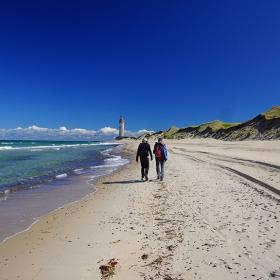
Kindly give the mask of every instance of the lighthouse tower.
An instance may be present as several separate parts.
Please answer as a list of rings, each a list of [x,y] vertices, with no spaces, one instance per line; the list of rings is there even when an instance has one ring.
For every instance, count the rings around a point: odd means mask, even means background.
[[[125,135],[125,131],[124,126],[125,124],[124,119],[121,115],[120,117],[119,122],[119,138],[123,138]]]

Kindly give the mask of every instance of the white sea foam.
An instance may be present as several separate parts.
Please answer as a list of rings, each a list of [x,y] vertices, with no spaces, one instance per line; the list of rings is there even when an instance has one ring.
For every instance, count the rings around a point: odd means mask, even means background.
[[[84,169],[82,168],[78,168],[80,169],[74,169],[74,173],[78,174],[79,175],[83,174],[84,173]]]
[[[10,189],[7,189],[3,191],[0,191],[0,201],[4,201],[7,200],[8,194],[10,193]]]
[[[3,150],[10,150],[14,148],[11,146],[2,146],[4,147],[0,147],[0,151]]]
[[[106,159],[103,161],[107,162],[111,162],[114,161],[112,162],[119,161],[123,158],[120,156],[114,156],[111,158]]]
[[[130,162],[129,161],[128,159],[125,159],[120,156],[112,156],[114,157],[110,158],[104,160],[105,164],[102,165],[92,166],[89,168],[94,169],[107,168],[118,167],[122,166]]]
[[[96,169],[108,167],[108,165],[98,165],[96,166],[92,166],[89,168],[93,169]]]
[[[65,173],[57,175],[56,174],[56,179],[63,179],[67,177],[68,175]]]
[[[46,149],[51,149],[58,150],[62,148],[74,148],[92,146],[97,146],[116,145],[121,145],[118,143],[103,142],[101,143],[89,143],[73,144],[69,144],[57,145],[55,144],[43,146],[31,146],[33,147],[28,146],[18,147],[6,146],[0,147],[0,151],[3,150],[33,150],[31,151]]]
[[[10,189],[6,189],[4,192],[5,195],[8,195],[10,193]]]
[[[104,151],[100,152],[104,155],[110,156],[110,154],[111,156],[110,151],[111,153],[114,148],[107,148],[109,149],[105,149]]]

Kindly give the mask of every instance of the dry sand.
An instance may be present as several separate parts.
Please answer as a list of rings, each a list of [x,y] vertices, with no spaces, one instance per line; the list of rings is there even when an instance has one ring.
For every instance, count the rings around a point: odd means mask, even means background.
[[[212,140],[182,140],[167,142],[169,157],[166,167],[166,177],[163,183],[155,180],[154,161],[151,165],[150,176],[152,181],[143,183],[139,181],[139,166],[134,162],[112,176],[104,178],[97,186],[98,191],[75,203],[42,217],[31,229],[12,238],[0,245],[0,280],[27,279],[62,279],[73,280],[100,279],[99,266],[112,258],[118,259],[118,264],[114,275],[109,279],[169,279],[280,279],[280,195],[280,142],[224,142]],[[130,143],[126,148],[136,150],[136,143]]]

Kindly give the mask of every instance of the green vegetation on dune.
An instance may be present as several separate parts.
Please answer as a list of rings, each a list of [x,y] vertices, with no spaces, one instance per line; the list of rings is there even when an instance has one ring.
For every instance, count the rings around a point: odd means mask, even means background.
[[[197,125],[199,132],[203,132],[204,131],[208,128],[212,129],[213,132],[215,132],[221,129],[227,129],[235,126],[239,124],[240,123],[230,123],[222,122],[218,120],[216,120],[211,122],[202,124],[198,126]]]
[[[168,139],[173,138],[174,134],[180,129],[175,126],[173,126],[170,128],[166,131],[165,130],[163,137],[164,135],[164,138]]]
[[[275,106],[273,107],[269,110],[262,114],[267,120],[276,118],[280,118],[280,106]]]
[[[151,136],[155,138],[158,137],[163,137],[167,139],[176,139],[200,137],[211,137],[216,139],[233,140],[256,139],[279,139],[280,133],[279,135],[280,130],[278,121],[280,118],[280,106],[275,106],[254,118],[243,123],[229,123],[216,120],[198,125],[180,128],[173,126],[165,131],[160,131],[152,134]],[[268,120],[274,120],[270,123],[274,123],[273,127],[269,126],[263,131],[258,130],[261,127],[267,127],[263,124],[270,121]]]

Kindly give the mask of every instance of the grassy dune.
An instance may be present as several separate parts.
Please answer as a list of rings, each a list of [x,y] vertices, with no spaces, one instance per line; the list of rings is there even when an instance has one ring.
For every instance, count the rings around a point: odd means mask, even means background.
[[[228,123],[217,120],[211,122],[202,124],[198,126],[197,127],[200,133],[201,132],[202,132],[208,128],[209,128],[214,132],[215,132],[221,129],[226,129],[237,125],[240,123]]]
[[[262,114],[267,120],[268,120],[276,118],[280,118],[280,106],[275,106],[273,107],[269,110]]]

